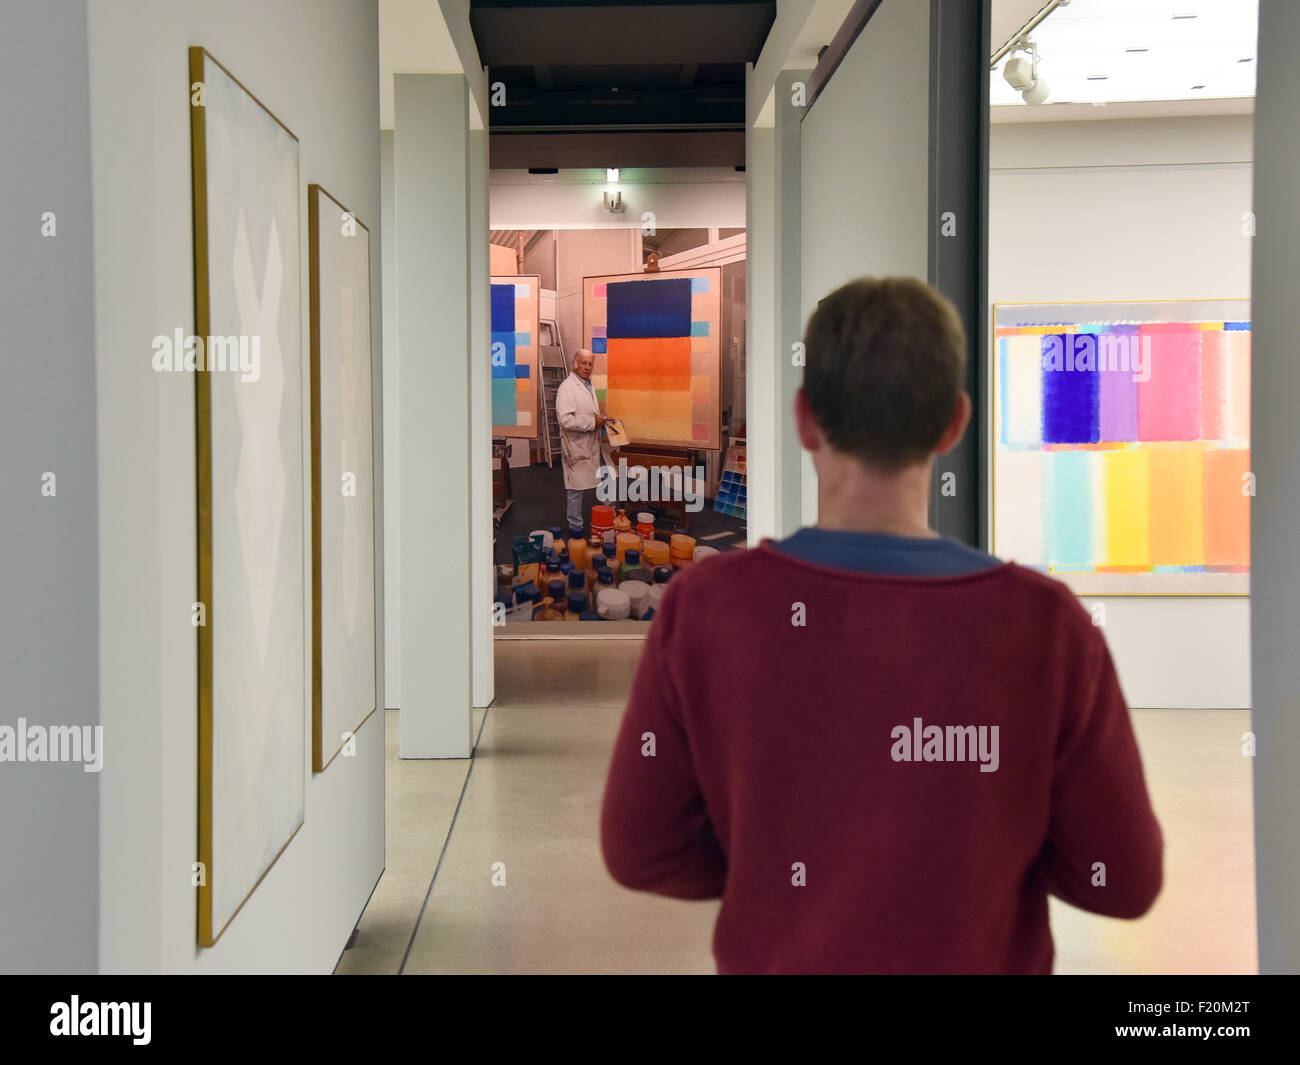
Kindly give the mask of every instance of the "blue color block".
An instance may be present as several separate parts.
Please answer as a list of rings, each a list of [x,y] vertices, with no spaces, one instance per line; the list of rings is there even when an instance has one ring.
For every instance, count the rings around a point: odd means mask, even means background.
[[[1100,380],[1097,372],[1062,369],[1058,370],[1049,369],[1045,364],[1042,375],[1043,443],[1094,443],[1100,441]],[[1056,338],[1063,344],[1073,344],[1074,338],[1071,334]],[[1045,335],[1042,342],[1045,352],[1050,337]]]
[[[707,337],[711,334],[708,321],[692,321],[690,327],[690,335],[694,337]]]
[[[1076,566],[1091,570],[1096,562],[1093,538],[1095,494],[1093,481],[1097,452],[1060,451],[1048,453],[1044,484],[1045,539],[1047,546],[1047,557],[1053,560],[1053,568],[1059,571],[1069,571]],[[1060,372],[1049,376],[1074,377],[1083,375]]]
[[[528,364],[524,363],[517,363],[515,367],[515,378],[530,378],[530,368]]]
[[[492,379],[492,424],[498,426],[514,426],[516,422],[516,392],[514,380],[510,379]]]
[[[708,293],[710,290],[710,278],[706,276],[690,278],[692,293]]]
[[[515,343],[516,347],[527,347],[531,346],[531,333],[525,332],[515,332]]]
[[[593,338],[591,344],[591,350],[593,354],[607,354],[607,343],[606,338]]]
[[[493,354],[491,377],[514,379],[516,366],[515,351],[515,332],[494,332],[490,335]],[[500,358],[496,357],[498,352],[501,352]]]
[[[616,282],[607,284],[607,337],[612,338],[656,338],[690,336],[692,282],[688,277],[651,280]]]
[[[1236,321],[1234,322],[1225,322],[1224,327],[1225,331],[1250,331],[1252,324],[1248,321]]]
[[[513,332],[515,328],[515,312],[516,308],[515,293],[515,286],[511,284],[492,284],[491,289],[491,327],[493,332]]]

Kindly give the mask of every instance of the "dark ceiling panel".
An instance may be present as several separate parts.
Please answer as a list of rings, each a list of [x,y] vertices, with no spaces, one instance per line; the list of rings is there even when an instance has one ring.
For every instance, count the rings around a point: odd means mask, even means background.
[[[745,162],[745,136],[743,130],[712,132],[666,132],[652,131],[625,133],[584,132],[540,134],[512,134],[492,133],[489,138],[490,168],[497,169],[622,167],[712,167],[743,166]]]
[[[470,4],[470,21],[481,60],[488,66],[589,66],[634,64],[739,63],[755,62],[776,15],[776,3],[743,1],[703,3],[685,2],[547,2],[543,0],[482,0]]]

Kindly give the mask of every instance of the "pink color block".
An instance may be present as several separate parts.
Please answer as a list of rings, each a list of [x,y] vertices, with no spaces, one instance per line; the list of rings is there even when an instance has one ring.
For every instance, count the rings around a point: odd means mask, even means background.
[[[692,423],[692,440],[696,442],[707,442],[710,437],[710,429],[708,424]]]
[[[606,291],[607,283],[593,283],[591,293],[592,298],[597,299],[602,299],[606,298]]]
[[[1201,345],[1202,331],[1196,326],[1172,323],[1140,326],[1144,359],[1150,359],[1150,378],[1137,384],[1138,441],[1165,441],[1198,440],[1200,435]]]

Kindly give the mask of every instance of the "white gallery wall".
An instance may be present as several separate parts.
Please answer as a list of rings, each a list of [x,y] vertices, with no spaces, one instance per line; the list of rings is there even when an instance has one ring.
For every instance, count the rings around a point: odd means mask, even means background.
[[[6,5],[0,44],[0,87],[4,159],[0,166],[0,318],[4,331],[4,385],[0,389],[0,482],[5,488],[5,513],[0,525],[0,665],[4,686],[0,728],[74,726],[91,731],[99,722],[96,518],[96,432],[92,253],[90,99],[86,61],[87,35],[85,0],[59,0],[46,4]],[[94,973],[98,954],[98,797],[101,776],[76,762],[14,762],[7,751],[0,777],[0,973]]]
[[[801,333],[818,302],[838,287],[858,277],[899,275],[926,278],[928,270],[929,68],[920,58],[929,54],[929,4],[883,3],[867,24],[800,125],[801,200]],[[802,514],[805,525],[817,521],[817,479],[807,452],[802,453]],[[777,415],[793,424],[791,412],[782,409]],[[789,352],[778,352],[778,361],[789,362]]]
[[[302,751],[307,777],[304,824],[212,949],[196,947],[196,905],[190,865],[197,860],[197,649],[189,612],[196,595],[196,495],[194,381],[190,375],[153,372],[151,337],[194,328],[193,240],[187,49],[203,45],[300,139],[300,244],[304,486],[310,483],[307,183],[319,182],[369,226],[371,237],[371,315],[375,434],[382,440],[378,21],[376,5],[344,0],[224,0],[89,0],[89,26],[99,460],[100,684],[106,747],[100,806],[100,968],[108,972],[331,972],[384,866],[384,714],[374,713],[358,731],[356,756],[337,758],[322,774],[312,774],[310,743]],[[382,516],[383,452],[375,448],[376,513]],[[302,624],[310,635],[312,581],[306,572]],[[311,692],[310,637],[302,661],[305,690]],[[310,565],[310,506],[304,506],[302,532]],[[376,532],[376,568],[382,574],[382,522]],[[304,702],[304,737],[310,737],[311,706]],[[382,599],[376,614],[382,644]]]
[[[989,296],[991,303],[1161,299],[1250,298],[1252,239],[1243,233],[1243,215],[1251,210],[1252,116],[1205,117],[998,124],[992,127],[990,159]],[[1105,603],[1105,633],[1129,703],[1138,707],[1250,707],[1249,646],[1249,600],[1243,597],[1088,597],[1084,604]]]

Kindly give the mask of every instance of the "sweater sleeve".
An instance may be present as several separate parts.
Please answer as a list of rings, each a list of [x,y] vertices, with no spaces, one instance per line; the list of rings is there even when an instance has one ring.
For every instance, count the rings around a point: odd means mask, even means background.
[[[1084,910],[1113,917],[1137,918],[1151,908],[1162,886],[1163,839],[1147,791],[1128,709],[1108,650],[1100,633],[1089,625],[1088,668],[1079,687],[1081,697],[1064,724],[1052,794],[1051,822],[1044,859],[1049,889],[1065,901]]]
[[[650,627],[614,749],[604,795],[601,822],[602,852],[610,876],[626,887],[684,899],[718,898],[722,893],[726,874],[726,859],[711,824],[698,779],[672,668],[678,587],[673,587],[666,595]]]

